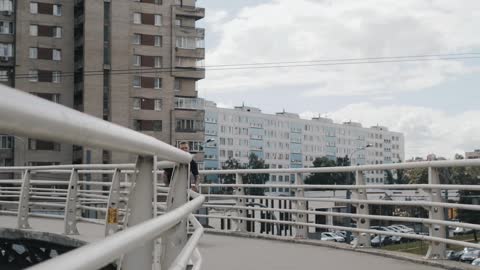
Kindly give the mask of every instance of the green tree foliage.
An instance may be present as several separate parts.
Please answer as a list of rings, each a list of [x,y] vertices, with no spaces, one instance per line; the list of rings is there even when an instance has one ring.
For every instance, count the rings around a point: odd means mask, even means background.
[[[327,173],[314,173],[308,176],[305,180],[305,184],[320,185],[348,184],[348,173],[339,173],[329,172]],[[350,166],[350,161],[348,157],[340,158],[335,159],[337,160],[332,160],[326,157],[317,157],[313,162],[313,166],[318,168],[319,167],[327,167],[346,166]],[[353,181],[354,178],[351,172],[350,174],[350,181]]]
[[[239,161],[233,158],[229,158],[224,164],[222,167],[223,170],[244,169],[245,168]],[[235,184],[236,182],[235,175],[233,174],[228,174],[230,175],[226,175],[222,176],[223,183],[226,184]],[[230,194],[234,190],[231,188],[227,188],[226,190],[222,188],[223,191]]]
[[[248,174],[244,179],[244,183],[249,184],[265,184],[268,180],[270,175],[266,174]],[[252,152],[249,156],[249,162],[247,166],[248,169],[262,169],[267,168],[263,159],[259,159],[258,156],[253,153]],[[264,188],[249,188],[245,190],[246,194],[253,195],[264,195]]]

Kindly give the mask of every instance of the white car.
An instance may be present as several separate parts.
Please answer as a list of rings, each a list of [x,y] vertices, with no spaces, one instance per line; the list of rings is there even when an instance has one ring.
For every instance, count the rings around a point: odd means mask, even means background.
[[[395,227],[400,229],[406,233],[416,233],[413,231],[415,230],[407,226],[399,224],[395,224],[390,226],[391,227]]]
[[[473,260],[471,264],[474,266],[480,267],[480,259],[477,259]]]
[[[453,232],[454,235],[460,235],[469,233],[473,232],[473,230],[468,228],[461,227],[457,227]]]
[[[345,242],[345,239],[342,237],[334,233],[326,232],[322,233],[321,234],[321,240],[324,241],[341,242]]]

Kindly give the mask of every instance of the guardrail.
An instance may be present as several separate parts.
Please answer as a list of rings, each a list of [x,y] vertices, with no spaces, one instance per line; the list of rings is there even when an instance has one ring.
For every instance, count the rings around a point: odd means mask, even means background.
[[[480,244],[447,238],[447,226],[480,230],[480,225],[476,224],[447,220],[445,210],[450,208],[480,211],[480,205],[465,204],[456,202],[449,202],[444,199],[446,191],[480,191],[480,185],[441,184],[439,172],[442,168],[457,167],[473,167],[480,166],[480,160],[457,160],[455,161],[442,161],[336,167],[289,169],[207,170],[199,172],[204,175],[216,175],[221,178],[227,175],[235,175],[235,184],[201,184],[201,189],[207,198],[205,206],[209,213],[195,216],[208,219],[208,224],[216,230],[231,231],[253,234],[272,234],[289,238],[306,239],[315,236],[314,231],[344,231],[353,233],[355,237],[354,247],[371,247],[371,237],[379,235],[393,236],[430,242],[426,257],[432,259],[443,259],[446,255],[447,245],[455,245],[480,249]],[[380,170],[405,169],[422,168],[428,169],[428,184],[396,185],[366,185],[363,171]],[[314,173],[332,173],[332,172],[355,173],[355,182],[351,185],[305,185],[303,180],[306,175]],[[386,190],[412,190],[424,192],[425,196],[423,200],[409,201],[373,199],[368,197],[373,193]],[[373,221],[415,224],[421,224],[429,229],[427,234],[421,234],[390,230],[385,231],[369,228]],[[412,216],[390,216],[371,213],[373,206],[388,206],[425,209],[428,213],[426,217]],[[244,184],[244,177],[249,174],[288,174],[295,183],[267,184]],[[279,196],[267,191],[271,188],[290,189],[289,196]],[[256,195],[248,194],[245,189],[267,189],[264,195]],[[231,190],[231,194],[215,194],[211,191],[215,189]],[[332,218],[347,218],[345,224],[333,224]],[[342,198],[332,195],[333,191],[337,193],[343,191]],[[307,196],[306,191],[317,191],[317,195],[311,194]],[[315,221],[320,217],[324,218],[330,222]],[[330,192],[322,196],[320,191]],[[354,206],[354,211],[349,211],[351,205]],[[352,219],[355,227],[350,226]],[[353,195],[350,199],[349,192]]]
[[[137,156],[137,162],[133,164],[111,165],[69,165],[30,167],[0,167],[0,172],[9,172],[16,176],[11,179],[0,180],[0,215],[17,215],[17,228],[30,230],[29,217],[64,219],[64,235],[78,235],[77,222],[88,222],[104,225],[106,238],[38,265],[38,269],[56,268],[61,269],[91,269],[101,267],[114,261],[124,269],[152,269],[152,265],[157,269],[182,269],[191,260],[197,270],[200,266],[201,258],[196,247],[203,230],[191,214],[203,203],[204,197],[200,195],[190,201],[188,196],[189,166],[192,156],[189,154],[149,136],[48,101],[29,94],[0,85],[0,129],[3,133],[68,143],[102,149],[129,153]],[[158,184],[158,168],[174,166],[170,186],[167,190]],[[189,221],[195,229],[193,236],[188,238],[187,232]],[[157,201],[161,190],[167,198],[163,203]],[[101,175],[97,181],[85,176]],[[104,181],[106,175],[111,175],[110,180]],[[160,213],[155,206],[159,206],[164,210]]]

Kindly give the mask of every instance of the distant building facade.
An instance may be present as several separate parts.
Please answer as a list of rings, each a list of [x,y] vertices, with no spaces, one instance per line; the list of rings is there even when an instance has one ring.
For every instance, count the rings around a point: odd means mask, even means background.
[[[327,157],[331,159],[348,156],[353,165],[398,163],[404,160],[404,137],[402,133],[389,131],[386,127],[376,126],[369,128],[364,128],[360,123],[348,122],[342,124],[334,123],[331,119],[319,117],[308,120],[302,119],[296,114],[284,112],[273,114],[263,114],[259,108],[240,106],[233,109],[219,108],[212,102],[206,102],[205,113],[205,139],[210,142],[205,145],[205,169],[220,169],[230,157],[236,159],[241,163],[248,163],[248,156],[253,153],[263,160],[271,168],[295,168],[312,167],[316,157]],[[365,175],[368,184],[384,183],[386,177],[383,171],[368,171]],[[270,181],[274,183],[283,183],[288,184],[294,181],[293,176],[289,175],[272,175]],[[272,190],[272,192],[287,192],[281,188]]]
[[[465,158],[468,159],[480,159],[480,149],[477,149],[472,152],[465,152]]]

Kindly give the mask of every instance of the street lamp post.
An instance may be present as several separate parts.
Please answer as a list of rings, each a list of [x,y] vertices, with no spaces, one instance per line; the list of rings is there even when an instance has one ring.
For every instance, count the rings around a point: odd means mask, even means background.
[[[365,149],[374,146],[371,144],[367,144],[366,146],[358,149],[349,154],[351,156],[349,157],[347,153],[346,158],[348,163],[345,165],[349,166],[351,165],[351,163],[350,158],[356,153]],[[351,172],[347,172],[347,177],[346,182],[347,185],[351,185]],[[351,231],[347,231],[346,240],[349,244],[351,240]],[[346,199],[349,200],[351,199],[351,190],[349,189],[347,189],[346,194]],[[347,213],[350,214],[352,209],[351,208],[351,203],[347,203]],[[350,219],[349,217],[348,226],[351,227],[352,227],[351,217]]]

